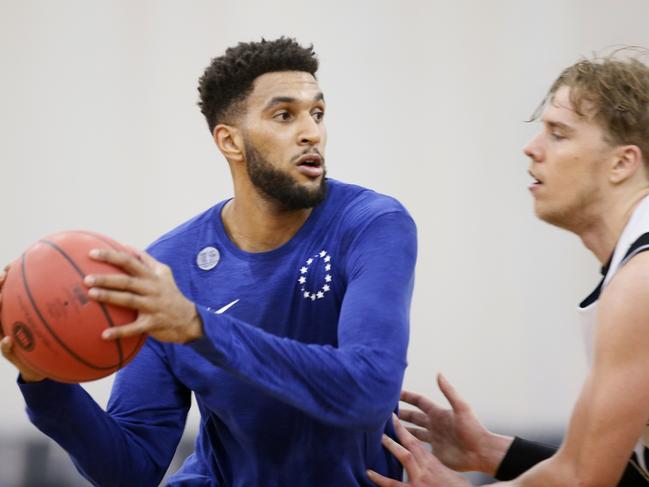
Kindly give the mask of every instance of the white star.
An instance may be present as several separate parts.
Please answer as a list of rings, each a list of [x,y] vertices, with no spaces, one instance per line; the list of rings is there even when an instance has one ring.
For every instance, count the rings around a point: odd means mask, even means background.
[[[304,297],[307,298],[311,297],[310,296],[310,293],[307,291],[304,292]]]
[[[327,252],[323,250],[323,251],[320,252],[319,255],[321,258],[326,256],[327,254]]]
[[[320,291],[317,294],[317,298],[320,299],[322,299],[324,297],[324,293]]]
[[[304,284],[306,282],[306,278],[303,276],[301,276],[298,280],[298,281],[300,284]]]
[[[310,258],[306,261],[307,265],[311,265],[313,261],[313,258]]]
[[[325,267],[325,271],[330,271],[331,269],[331,264],[327,264]]]
[[[312,301],[315,301],[316,297],[316,295],[314,292],[310,297]]]
[[[328,292],[330,290],[330,286],[326,284],[325,283],[322,288],[324,292]]]
[[[331,258],[328,254],[324,259],[325,262],[329,262],[331,259]]]
[[[327,274],[325,277],[325,281],[327,282],[331,282],[332,278],[331,275]]]
[[[302,274],[304,274],[309,270],[306,267],[302,267],[300,270],[301,275]]]

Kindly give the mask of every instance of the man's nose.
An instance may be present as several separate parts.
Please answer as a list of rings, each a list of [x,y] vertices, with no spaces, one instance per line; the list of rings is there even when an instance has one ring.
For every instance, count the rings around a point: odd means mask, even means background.
[[[314,145],[320,142],[321,138],[321,128],[319,123],[309,114],[308,116],[305,116],[300,125],[299,139],[299,143],[305,145]]]

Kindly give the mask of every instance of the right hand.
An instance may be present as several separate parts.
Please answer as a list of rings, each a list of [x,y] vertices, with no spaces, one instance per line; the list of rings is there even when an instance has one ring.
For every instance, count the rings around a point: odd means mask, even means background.
[[[454,471],[446,467],[432,454],[423,447],[418,439],[408,432],[399,419],[394,416],[393,421],[399,443],[386,435],[383,435],[382,442],[385,448],[393,454],[402,465],[407,475],[408,483],[404,483],[398,480],[391,479],[371,470],[366,472],[371,481],[380,487],[471,487],[470,483]]]
[[[4,333],[1,321],[0,322],[0,336],[2,336],[2,340],[0,342],[0,350],[3,356],[17,368],[24,382],[38,382],[44,380],[46,377],[36,372],[22,362],[13,350],[13,339],[9,336],[4,336]],[[8,264],[3,271],[0,271],[0,312],[2,307],[2,287],[6,279],[9,268]]]
[[[494,434],[488,431],[480,422],[469,404],[458,394],[454,388],[440,373],[437,378],[438,386],[451,405],[451,409],[444,409],[425,397],[413,392],[403,391],[400,400],[414,406],[419,410],[401,409],[399,415],[401,419],[417,426],[406,428],[419,440],[430,443],[433,452],[444,465],[456,471],[478,471],[494,475],[507,450],[511,444],[512,438]]]

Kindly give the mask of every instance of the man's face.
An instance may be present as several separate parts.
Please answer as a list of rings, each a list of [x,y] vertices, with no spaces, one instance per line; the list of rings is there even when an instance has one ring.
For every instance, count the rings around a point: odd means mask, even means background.
[[[324,151],[326,143],[326,131],[323,119],[325,107],[323,95],[314,77],[310,73],[295,71],[267,73],[255,79],[252,93],[246,99],[246,109],[242,124],[245,146],[246,165],[251,181],[260,193],[278,203],[285,209],[311,208],[323,201],[326,192]]]
[[[535,213],[542,220],[563,228],[574,230],[587,223],[598,210],[597,206],[607,177],[607,161],[612,156],[613,147],[605,141],[603,128],[587,113],[583,116],[576,113],[570,100],[570,88],[563,85],[545,107],[542,118],[543,128],[525,147],[524,151],[531,161],[529,171],[534,180],[530,190],[534,198]]]

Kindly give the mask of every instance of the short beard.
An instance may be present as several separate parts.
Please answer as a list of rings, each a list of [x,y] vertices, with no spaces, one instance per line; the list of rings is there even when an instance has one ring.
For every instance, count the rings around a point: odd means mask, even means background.
[[[324,168],[320,183],[317,188],[313,189],[302,186],[292,178],[290,174],[275,168],[271,164],[252,144],[245,142],[246,160],[246,165],[250,179],[257,190],[267,197],[278,203],[283,210],[294,210],[312,208],[323,202],[327,195],[326,172]]]

